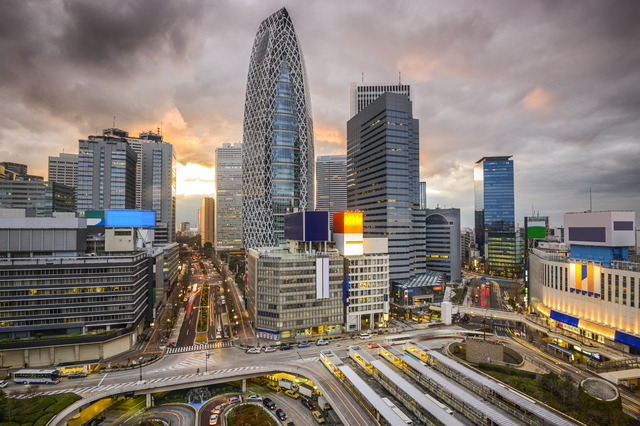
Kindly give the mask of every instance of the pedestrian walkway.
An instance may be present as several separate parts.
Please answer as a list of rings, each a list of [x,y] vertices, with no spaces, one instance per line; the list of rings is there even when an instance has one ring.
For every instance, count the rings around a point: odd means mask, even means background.
[[[191,346],[171,348],[168,348],[165,353],[168,354],[173,354],[191,352],[203,350],[224,348],[233,346],[233,342],[229,341],[219,341],[219,342],[200,344],[196,344]]]
[[[174,329],[168,342],[167,341],[168,345],[172,345],[170,344],[176,345],[178,340],[183,322],[184,321],[186,312],[184,308],[180,308],[177,321]]]

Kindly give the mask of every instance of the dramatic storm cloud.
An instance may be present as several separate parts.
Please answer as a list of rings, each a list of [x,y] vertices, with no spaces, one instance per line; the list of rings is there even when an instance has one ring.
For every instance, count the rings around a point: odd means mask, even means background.
[[[421,179],[427,181],[430,206],[461,207],[463,226],[473,225],[473,163],[484,156],[512,155],[515,162],[518,222],[534,208],[560,226],[563,212],[589,209],[589,190],[593,193],[593,209],[640,209],[640,3],[633,1],[608,2],[408,1],[179,1],[163,0],[117,1],[3,1],[0,12],[0,161],[27,162],[32,173],[46,175],[47,155],[77,151],[78,140],[114,124],[133,133],[161,128],[166,140],[175,143],[180,164],[178,221],[194,222],[201,194],[212,195],[215,148],[226,142],[241,142],[246,78],[251,47],[259,22],[284,5],[289,10],[305,54],[310,83],[317,154],[345,153],[350,82],[364,80],[367,84],[391,84],[401,80],[416,82],[415,117],[421,121]]]

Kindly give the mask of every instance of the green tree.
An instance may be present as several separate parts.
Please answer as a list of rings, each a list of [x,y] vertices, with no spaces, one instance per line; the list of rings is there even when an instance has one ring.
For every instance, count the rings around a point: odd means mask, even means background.
[[[8,400],[6,397],[5,393],[1,390],[0,391],[0,421],[5,421],[9,420],[9,419],[8,412],[9,414]]]

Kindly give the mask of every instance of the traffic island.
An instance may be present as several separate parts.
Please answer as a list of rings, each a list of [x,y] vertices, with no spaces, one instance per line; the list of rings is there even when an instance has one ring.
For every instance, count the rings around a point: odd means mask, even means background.
[[[260,405],[252,403],[245,403],[230,407],[225,412],[226,425],[231,426],[260,425],[264,425],[279,426],[280,424],[277,418],[270,412],[265,409]]]
[[[454,357],[473,364],[485,363],[515,368],[520,368],[524,366],[525,362],[524,357],[518,352],[495,340],[486,340],[475,338],[471,338],[461,342],[453,342],[447,346],[447,351]]]
[[[0,398],[0,420],[7,421],[1,425],[9,426],[32,425],[45,425],[61,411],[65,408],[81,398],[77,395],[69,393],[45,396],[36,394],[39,390],[38,386],[34,386],[24,391],[16,391],[9,393],[7,398]],[[86,418],[91,420],[91,416]]]

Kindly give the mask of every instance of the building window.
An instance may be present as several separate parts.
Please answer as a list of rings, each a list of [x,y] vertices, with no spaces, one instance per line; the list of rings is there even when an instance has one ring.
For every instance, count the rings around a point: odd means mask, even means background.
[[[630,306],[633,307],[635,306],[635,279],[634,277],[630,277]]]
[[[623,305],[626,305],[627,303],[627,278],[628,277],[624,276],[622,278],[622,299]]]
[[[605,298],[605,274],[603,273],[601,273],[600,282],[600,292],[601,300],[604,300]]]
[[[608,284],[608,296],[607,301],[611,302],[612,300],[612,285],[611,274],[607,274],[608,276],[608,280],[607,278]]]
[[[619,279],[619,275],[615,275],[615,303],[619,303],[620,294]]]

